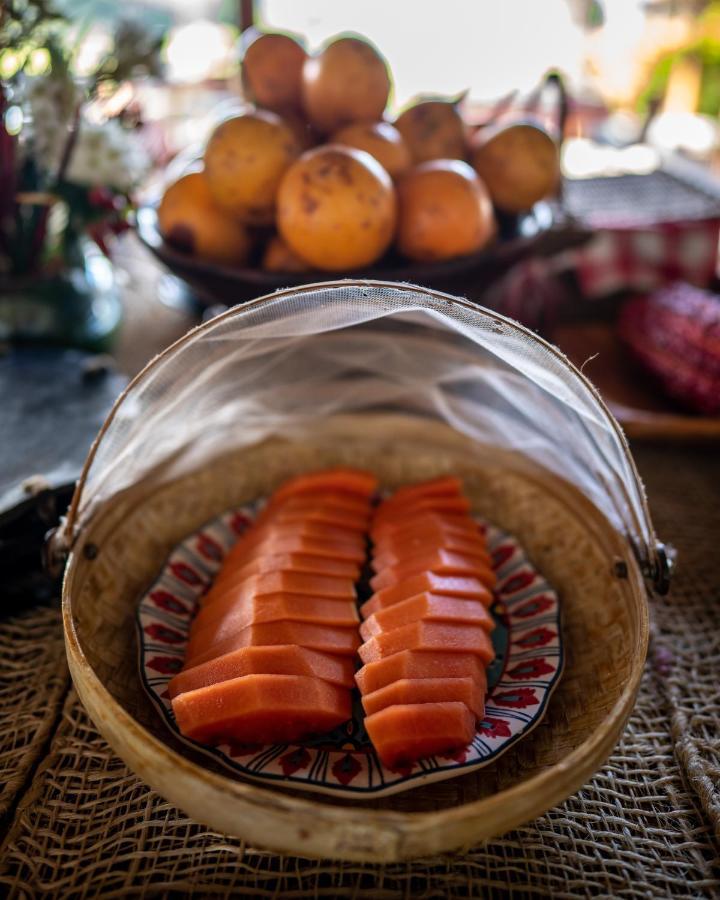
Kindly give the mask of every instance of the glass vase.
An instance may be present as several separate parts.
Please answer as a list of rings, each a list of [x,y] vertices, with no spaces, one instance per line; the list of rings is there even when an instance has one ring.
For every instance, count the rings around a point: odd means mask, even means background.
[[[81,348],[93,352],[106,352],[112,349],[122,318],[122,303],[112,262],[88,239],[81,237],[73,247],[67,265],[59,271],[20,276],[0,276],[0,340],[16,344],[41,344]]]

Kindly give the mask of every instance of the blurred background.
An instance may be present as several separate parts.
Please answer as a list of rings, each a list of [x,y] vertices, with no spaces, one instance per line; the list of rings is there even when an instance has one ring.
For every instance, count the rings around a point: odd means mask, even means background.
[[[720,436],[720,333],[717,268],[720,227],[720,0],[506,0],[501,4],[398,0],[132,0],[7,0],[0,12],[0,330],[7,373],[12,351],[54,347],[113,353],[112,365],[128,376],[187,328],[229,306],[284,286],[351,274],[412,281],[469,298],[520,320],[560,346],[597,384],[629,434]],[[464,149],[453,154],[492,200],[492,223],[486,223],[482,245],[423,260],[395,244],[361,268],[320,265],[288,249],[274,222],[260,227],[224,220],[220,211],[188,204],[179,228],[162,229],[156,211],[171,185],[201,163],[206,143],[221,121],[246,111],[253,98],[243,57],[259,33],[279,31],[297,39],[310,61],[321,57],[330,38],[350,31],[377,46],[392,72],[384,122],[397,124],[429,94],[463,130]],[[486,134],[531,122],[528,143],[500,144],[500,169],[511,158],[515,182],[540,178],[533,168],[544,152],[551,170],[548,182],[525,202],[503,202],[479,158]],[[306,147],[326,140],[297,108],[286,113]],[[205,232],[207,254],[198,250],[198,229]]]
[[[258,27],[294,32],[305,37],[311,50],[339,32],[355,31],[373,40],[391,63],[395,83],[389,111],[393,113],[416,95],[428,92],[451,95],[468,90],[469,105],[481,109],[514,90],[530,93],[549,69],[561,70],[577,107],[567,127],[574,138],[591,132],[608,113],[617,114],[617,140],[636,137],[650,105],[661,104],[652,138],[659,146],[681,149],[712,162],[718,147],[717,115],[720,108],[720,3],[701,0],[559,0],[508,0],[500,6],[451,0],[420,5],[410,0],[396,0],[389,16],[388,5],[380,0],[309,0],[300,4],[287,0],[258,0],[254,4],[221,0],[190,0],[114,3],[109,0],[65,0],[54,5],[70,18],[77,43],[78,69],[87,71],[103,55],[119,22],[133,21],[146,32],[162,35],[163,79],[136,86],[150,121],[162,121],[169,127],[172,142],[184,147],[192,128],[185,118],[191,104],[195,114],[224,94],[225,83],[237,73],[239,33],[253,16]]]
[[[122,385],[169,343],[230,305],[309,281],[360,276],[413,282],[464,297],[516,319],[557,345],[591,379],[632,440],[720,441],[720,118],[720,0],[505,0],[501,3],[362,0],[7,0],[0,7],[0,403],[0,435],[10,435],[0,458],[0,563],[18,578],[18,595],[48,587],[37,571],[37,545],[67,501],[92,437]],[[239,184],[258,190],[271,163],[284,182],[312,176],[313,161],[340,134],[319,122],[307,103],[308,86],[325,64],[324,97],[356,131],[339,142],[366,154],[352,165],[379,190],[386,213],[373,251],[346,264],[332,259],[324,238],[306,248],[314,202],[289,203],[295,222],[281,224],[273,194],[269,218],[258,223],[228,201]],[[350,100],[353,84],[329,63],[335,36],[350,32],[371,42],[367,63],[383,83],[373,122],[359,122]],[[205,148],[228,120],[240,131],[229,143],[230,156],[259,164],[259,174],[213,166]],[[347,210],[336,222],[355,230],[340,249],[362,249],[367,210],[341,204],[329,210]],[[262,71],[275,91],[295,88],[295,106],[285,109],[259,96]],[[259,118],[271,122],[269,143],[251,144]],[[267,33],[275,32],[300,65],[292,70]],[[433,241],[418,244],[418,223],[429,219]],[[436,184],[423,179],[428,159],[443,170]]]

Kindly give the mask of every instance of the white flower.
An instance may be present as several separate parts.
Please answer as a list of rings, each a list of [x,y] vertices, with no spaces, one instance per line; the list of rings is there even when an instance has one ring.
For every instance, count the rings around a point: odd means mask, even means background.
[[[112,120],[101,124],[82,121],[65,178],[69,181],[80,185],[95,186],[106,186],[122,191],[128,191],[134,187],[148,171],[150,160],[137,135],[122,127],[117,121]]]
[[[77,87],[70,81],[50,76],[27,77],[23,82],[22,93],[32,119],[32,132],[36,154],[41,164],[45,166],[56,165],[62,151],[62,146],[70,123],[80,96]]]
[[[65,177],[67,181],[86,186],[104,186],[126,192],[136,186],[150,168],[150,160],[137,133],[124,128],[117,120],[93,120],[82,118]],[[32,119],[32,143],[33,151],[40,165],[52,172],[57,172],[67,142],[72,120],[81,98],[80,89],[71,81],[50,76],[38,76],[24,79],[22,86],[22,100]]]

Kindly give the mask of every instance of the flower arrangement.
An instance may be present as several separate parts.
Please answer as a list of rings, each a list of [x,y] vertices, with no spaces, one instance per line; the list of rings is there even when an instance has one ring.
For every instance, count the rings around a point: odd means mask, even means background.
[[[132,205],[132,192],[149,168],[149,159],[141,138],[141,128],[129,79],[158,73],[160,41],[132,23],[120,24],[88,72],[78,65],[82,41],[77,40],[71,23],[55,10],[51,0],[5,0],[0,11],[0,263],[0,277],[25,277],[57,272],[76,262],[79,243],[89,235],[106,252],[108,236],[125,228]]]

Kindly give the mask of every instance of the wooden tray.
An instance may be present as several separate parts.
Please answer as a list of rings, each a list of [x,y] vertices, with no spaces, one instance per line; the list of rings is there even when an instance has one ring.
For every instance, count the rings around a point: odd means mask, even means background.
[[[556,326],[549,337],[596,386],[610,409],[629,437],[637,440],[720,441],[720,417],[706,417],[688,414],[663,397],[659,387],[629,357],[617,338],[612,323],[592,322]]]
[[[537,816],[578,789],[608,758],[633,708],[649,642],[645,585],[628,543],[582,494],[565,482],[511,453],[481,446],[444,425],[410,417],[377,414],[324,419],[306,438],[287,441],[276,439],[219,457],[214,463],[161,486],[134,485],[100,509],[79,534],[69,557],[63,592],[63,614],[69,664],[78,693],[97,726],[118,753],[147,783],[199,820],[258,845],[291,854],[361,861],[394,861],[438,853],[490,838]],[[261,786],[232,775],[172,738],[139,681],[135,616],[138,599],[157,576],[167,555],[184,537],[229,507],[247,504],[293,474],[333,464],[350,464],[374,469],[385,488],[451,471],[462,477],[475,512],[518,537],[533,563],[560,594],[566,667],[540,727],[484,769],[390,797],[358,802]]]

